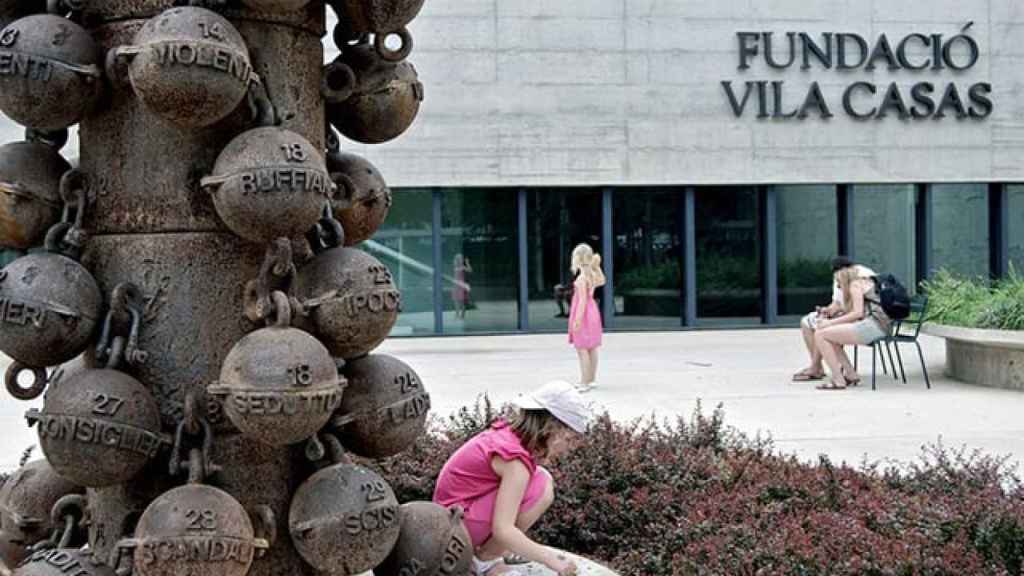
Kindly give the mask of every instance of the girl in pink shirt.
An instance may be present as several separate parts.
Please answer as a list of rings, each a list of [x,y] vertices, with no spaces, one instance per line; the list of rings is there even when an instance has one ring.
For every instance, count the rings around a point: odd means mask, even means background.
[[[573,448],[590,419],[590,411],[577,390],[567,382],[555,381],[517,399],[518,413],[510,421],[498,420],[487,430],[473,437],[449,458],[439,476],[433,499],[437,503],[446,507],[461,506],[465,511],[464,522],[475,547],[475,572],[483,576],[512,575],[518,573],[503,562],[502,556],[512,553],[545,565],[560,575],[575,575],[577,568],[573,562],[528,538],[525,533],[549,507],[555,498],[551,473],[537,464],[537,460],[551,460]]]

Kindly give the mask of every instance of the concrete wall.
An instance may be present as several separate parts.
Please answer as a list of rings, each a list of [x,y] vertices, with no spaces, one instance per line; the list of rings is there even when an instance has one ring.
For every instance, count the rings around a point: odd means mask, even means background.
[[[1024,2],[1015,0],[604,0],[428,0],[412,28],[416,43],[412,58],[426,87],[426,98],[415,126],[399,140],[376,147],[348,146],[371,157],[394,186],[773,183],[1024,180]],[[855,32],[872,41],[883,32],[895,41],[909,33],[954,35],[968,22],[982,52],[978,64],[968,71],[903,71],[771,70],[758,58],[749,70],[738,70],[737,31],[772,31],[780,42],[787,32]],[[953,80],[965,91],[974,82],[992,82],[994,111],[986,120],[853,120],[842,112],[841,93],[851,82],[869,80],[883,88],[895,80],[907,91],[914,82],[931,81],[941,88]],[[747,80],[783,80],[786,109],[803,99],[810,81],[819,81],[836,117],[799,120],[756,119],[750,110],[736,119],[720,82],[731,79],[739,90]],[[20,138],[20,130],[0,121],[0,142]],[[65,155],[77,155],[73,141]],[[328,37],[327,59],[333,57]]]
[[[417,43],[412,58],[426,87],[426,97],[418,123],[400,140],[375,148],[353,147],[369,155],[395,185],[529,185],[727,183],[878,182],[1024,180],[1024,42],[1024,3],[1014,0],[733,0],[580,0],[572,3],[541,0],[428,0],[412,28]],[[954,36],[969,20],[982,52],[977,66],[963,73],[897,71],[771,70],[760,60],[747,71],[738,70],[737,31],[808,32],[855,32],[873,41],[881,32],[897,40],[911,32]],[[895,80],[906,90],[917,81],[930,81],[941,87],[953,80],[964,90],[974,82],[992,82],[995,109],[987,120],[853,120],[842,113],[841,92],[851,81],[868,80],[883,88]],[[784,80],[786,106],[803,97],[811,80],[819,81],[836,117],[829,120],[757,120],[749,112],[735,119],[720,82],[730,79],[741,86],[745,80]]]

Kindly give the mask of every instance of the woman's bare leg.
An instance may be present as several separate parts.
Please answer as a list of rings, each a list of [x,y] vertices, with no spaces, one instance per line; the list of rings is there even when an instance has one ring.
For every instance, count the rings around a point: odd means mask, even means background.
[[[842,345],[856,345],[859,341],[856,331],[852,325],[839,325],[817,330],[815,334],[815,342],[831,372],[831,381],[834,386],[845,387],[846,381],[842,371],[843,367],[839,358]]]
[[[810,359],[810,363],[808,367],[804,369],[804,372],[810,374],[822,374],[824,371],[822,364],[822,356],[818,349],[815,340],[815,332],[801,320],[800,329]]]
[[[596,380],[596,373],[598,365],[598,348],[594,348],[589,351],[590,353],[589,379],[588,383],[594,383]]]

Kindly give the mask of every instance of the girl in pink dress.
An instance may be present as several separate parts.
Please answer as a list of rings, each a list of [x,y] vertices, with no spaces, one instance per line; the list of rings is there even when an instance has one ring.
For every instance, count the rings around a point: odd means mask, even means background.
[[[569,319],[569,341],[576,349],[580,364],[581,376],[578,387],[581,392],[586,392],[596,387],[596,373],[598,361],[598,348],[601,344],[603,327],[598,308],[593,296],[596,288],[604,285],[606,280],[601,268],[601,257],[586,244],[580,244],[572,251],[571,270],[576,276]]]
[[[575,575],[577,568],[573,562],[528,538],[525,534],[554,501],[554,489],[551,475],[538,461],[551,461],[574,447],[581,434],[585,432],[591,416],[590,409],[570,383],[555,380],[517,399],[518,412],[510,421],[499,420],[464,444],[448,459],[439,476],[432,501],[446,507],[460,506],[464,511],[464,522],[474,546],[474,573],[481,576],[522,574],[504,563],[503,556],[511,553],[546,566],[561,576]]]

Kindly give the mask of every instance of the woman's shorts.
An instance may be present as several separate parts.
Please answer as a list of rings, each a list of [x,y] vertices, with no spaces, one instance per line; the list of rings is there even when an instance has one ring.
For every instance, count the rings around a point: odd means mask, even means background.
[[[470,535],[474,548],[482,545],[492,536],[492,526],[497,494],[497,490],[484,495],[464,505],[465,509],[464,523]],[[520,504],[520,513],[530,510],[541,500],[548,485],[552,481],[550,473],[544,467],[538,466],[530,480]]]
[[[887,336],[887,331],[883,329],[879,322],[876,319],[869,317],[852,324],[856,334],[859,344],[866,345],[881,339]]]

